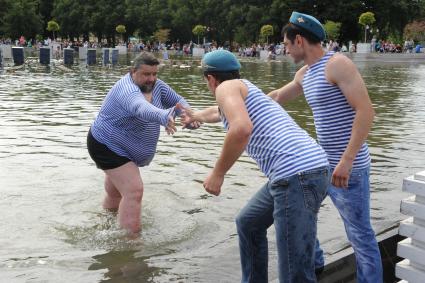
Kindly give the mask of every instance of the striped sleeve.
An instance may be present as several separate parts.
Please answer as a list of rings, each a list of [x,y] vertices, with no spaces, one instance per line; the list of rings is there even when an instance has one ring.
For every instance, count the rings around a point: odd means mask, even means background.
[[[158,80],[160,84],[161,98],[162,105],[166,108],[169,108],[174,106],[178,103],[179,103],[186,108],[190,107],[190,106],[186,100],[181,96],[176,93],[171,87],[162,81]],[[175,111],[177,115],[180,115],[179,111]]]
[[[123,101],[122,105],[126,111],[127,111],[132,115],[136,116],[145,121],[158,123],[165,127],[168,123],[169,117],[174,114],[174,107],[166,109],[161,109],[155,106],[150,103],[142,96],[141,96],[139,92],[134,92],[127,94],[128,98],[121,100]]]

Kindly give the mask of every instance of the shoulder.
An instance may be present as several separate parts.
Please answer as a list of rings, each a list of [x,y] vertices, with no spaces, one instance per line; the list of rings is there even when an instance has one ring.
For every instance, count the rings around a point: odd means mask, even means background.
[[[357,67],[355,65],[348,57],[342,54],[336,53],[338,54],[333,55],[326,64],[325,68],[325,72],[326,76],[330,82],[336,82],[340,80],[352,77],[356,73],[358,73]]]
[[[221,96],[231,97],[232,96],[239,96],[242,94],[244,98],[247,95],[248,91],[248,87],[242,80],[238,79],[234,79],[232,80],[228,80],[223,82],[218,86],[216,90],[216,95],[218,99]]]
[[[302,83],[304,76],[307,71],[308,67],[309,66],[305,65],[299,69],[296,73],[294,77],[294,81],[299,84],[302,85]]]

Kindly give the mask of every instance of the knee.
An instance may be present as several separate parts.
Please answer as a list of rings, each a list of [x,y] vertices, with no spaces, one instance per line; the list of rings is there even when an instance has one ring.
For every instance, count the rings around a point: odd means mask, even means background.
[[[236,218],[235,220],[238,232],[239,231],[245,231],[250,227],[248,218],[243,214],[241,213],[239,213]]]
[[[143,187],[136,187],[130,191],[124,196],[134,201],[140,202],[142,200],[143,194]]]

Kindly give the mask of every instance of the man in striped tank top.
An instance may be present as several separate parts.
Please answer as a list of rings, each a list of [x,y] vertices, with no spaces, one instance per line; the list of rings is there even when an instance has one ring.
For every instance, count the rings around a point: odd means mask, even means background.
[[[361,283],[365,282],[376,283],[382,282],[382,266],[379,248],[370,221],[370,203],[369,180],[370,158],[366,140],[374,118],[374,111],[364,82],[356,67],[350,59],[343,55],[324,51],[320,43],[325,39],[325,31],[319,21],[311,16],[295,12],[290,17],[290,22],[282,30],[282,34],[287,51],[296,63],[303,61],[305,65],[296,73],[294,80],[281,88],[268,94],[281,105],[303,94],[312,110],[319,144],[323,147],[327,154],[332,170],[332,183],[328,190],[328,194],[339,212],[343,220],[348,238],[354,250],[357,266],[357,281]],[[317,240],[316,253],[316,268],[324,266],[323,253]]]
[[[218,105],[196,112],[187,110],[182,113],[182,120],[187,124],[193,122],[213,123],[222,121],[227,131],[221,153],[212,171],[206,178],[203,185],[207,192],[216,195],[220,194],[225,175],[244,151],[255,160],[257,164],[269,180],[253,197],[240,212],[236,220],[239,242],[242,273],[242,282],[268,282],[268,262],[267,229],[274,223],[277,238],[279,282],[317,282],[314,270],[314,251],[316,235],[317,214],[329,183],[330,174],[328,162],[325,152],[305,131],[301,129],[283,109],[248,80],[239,79],[240,64],[233,54],[225,50],[218,50],[206,54],[203,60],[204,75],[208,88],[215,97]]]
[[[118,219],[121,227],[129,231],[132,236],[136,236],[140,229],[141,202],[144,188],[138,167],[146,166],[153,160],[160,133],[160,126],[163,126],[168,134],[173,134],[176,130],[174,119],[179,103],[187,107],[188,103],[169,86],[157,78],[159,61],[150,53],[144,52],[134,60],[133,68],[110,89],[95,120],[91,126],[87,139],[88,152],[98,168],[103,170],[105,174],[105,180],[104,184],[106,195],[103,204],[104,208],[110,210],[118,210]]]

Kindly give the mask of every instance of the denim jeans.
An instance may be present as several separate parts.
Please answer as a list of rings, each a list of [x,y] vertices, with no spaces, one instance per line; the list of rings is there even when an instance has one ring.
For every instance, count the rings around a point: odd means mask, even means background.
[[[275,227],[278,256],[279,282],[316,282],[314,267],[314,251],[317,228],[317,216],[322,200],[325,198],[330,176],[330,171],[328,167],[322,167],[314,170],[305,171],[273,183],[268,182],[258,191],[241,211],[236,219],[237,230],[238,234],[242,272],[242,282],[250,282],[254,283],[268,282],[268,255],[267,230],[273,223]]]
[[[357,283],[364,283],[368,282],[373,283],[381,283],[383,274],[380,252],[370,221],[370,200],[369,183],[370,167],[365,169],[353,170],[350,176],[348,189],[337,188],[331,185],[328,189],[328,194],[335,206],[338,210],[344,223],[347,236],[353,248],[356,259],[357,271]],[[316,245],[316,256],[315,263],[316,267],[323,266],[323,253],[317,240]]]

